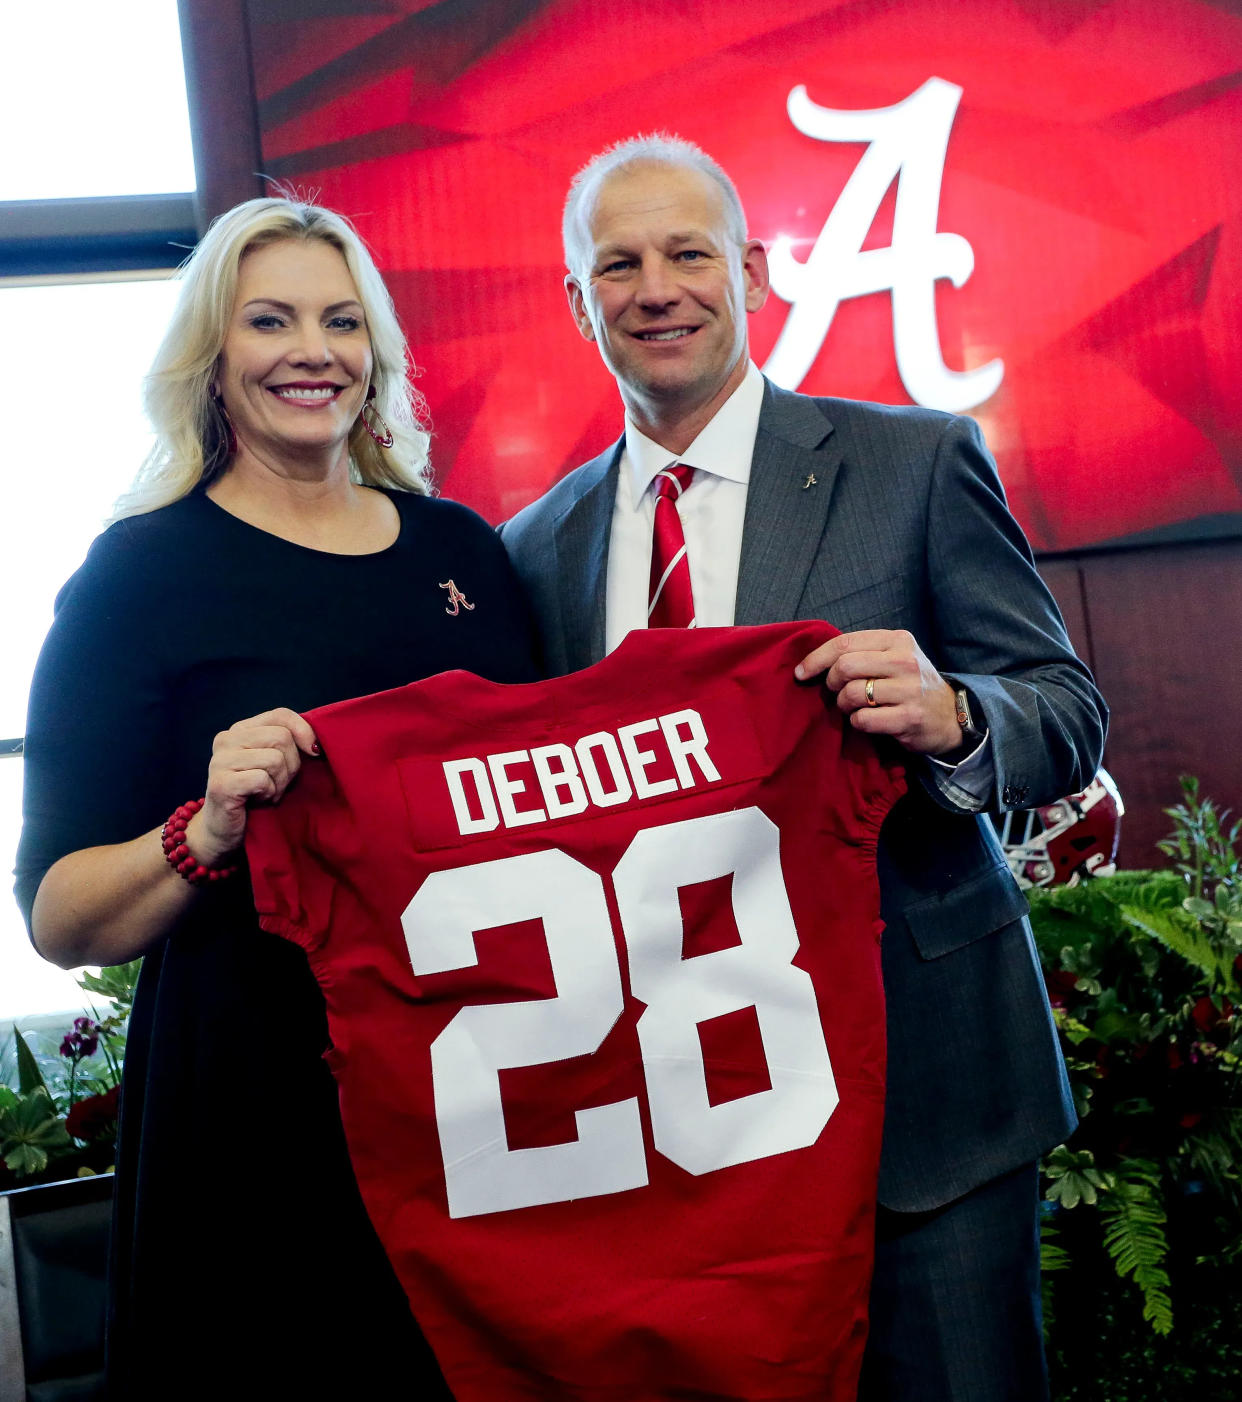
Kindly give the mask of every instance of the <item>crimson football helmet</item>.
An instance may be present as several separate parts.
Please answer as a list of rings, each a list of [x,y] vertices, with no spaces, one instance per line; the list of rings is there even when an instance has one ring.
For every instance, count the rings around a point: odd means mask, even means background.
[[[999,822],[1000,837],[1010,869],[1022,888],[1060,884],[1075,885],[1085,876],[1111,875],[1114,871],[1124,805],[1114,780],[1102,768],[1085,790],[1040,808],[1004,813]]]

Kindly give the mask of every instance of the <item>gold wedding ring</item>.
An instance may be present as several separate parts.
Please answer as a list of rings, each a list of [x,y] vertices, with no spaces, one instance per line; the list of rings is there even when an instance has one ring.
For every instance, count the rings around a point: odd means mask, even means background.
[[[874,679],[868,679],[865,688],[865,698],[867,706],[874,707],[878,704],[875,699],[874,692]]]

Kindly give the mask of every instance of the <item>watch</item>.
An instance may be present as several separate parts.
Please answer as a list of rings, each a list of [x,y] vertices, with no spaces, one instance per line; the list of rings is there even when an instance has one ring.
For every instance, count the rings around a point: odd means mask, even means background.
[[[961,729],[963,747],[974,747],[984,739],[984,733],[975,725],[967,689],[960,686],[954,686],[955,710],[957,721]]]

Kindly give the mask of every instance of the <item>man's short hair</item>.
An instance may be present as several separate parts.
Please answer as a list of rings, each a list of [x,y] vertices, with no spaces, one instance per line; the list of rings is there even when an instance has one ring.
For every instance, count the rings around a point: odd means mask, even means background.
[[[655,132],[648,135],[640,135],[615,143],[593,157],[577,173],[571,182],[564,209],[562,228],[565,261],[568,271],[575,276],[584,276],[589,259],[584,214],[603,183],[614,173],[644,164],[660,164],[697,170],[712,179],[722,192],[728,234],[739,247],[746,242],[747,226],[744,211],[735,186],[721,166],[693,142],[667,132]]]

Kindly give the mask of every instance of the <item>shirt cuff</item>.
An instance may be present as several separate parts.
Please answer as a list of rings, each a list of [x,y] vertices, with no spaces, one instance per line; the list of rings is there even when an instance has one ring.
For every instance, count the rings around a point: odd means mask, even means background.
[[[955,807],[967,812],[979,812],[983,810],[995,781],[995,769],[990,743],[990,732],[987,732],[973,751],[955,765],[927,755],[927,776],[942,796]]]

